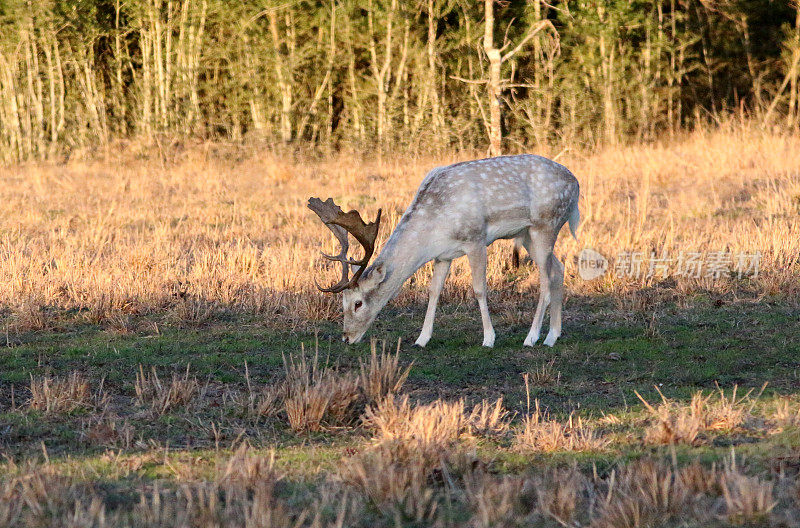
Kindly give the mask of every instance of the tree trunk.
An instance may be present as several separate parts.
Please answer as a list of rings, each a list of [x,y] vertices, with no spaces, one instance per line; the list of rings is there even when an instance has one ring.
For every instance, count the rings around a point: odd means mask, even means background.
[[[487,93],[489,100],[489,122],[488,126],[489,140],[489,156],[501,156],[502,138],[500,98],[501,94],[501,52],[494,45],[494,25],[493,0],[485,0],[485,27],[483,47],[489,61],[489,73],[487,85]]]
[[[290,142],[292,139],[292,122],[291,118],[292,100],[292,88],[288,73],[285,69],[284,64],[286,58],[282,52],[283,43],[279,33],[277,19],[277,11],[274,9],[269,12],[269,23],[273,46],[274,54],[276,80],[281,100],[280,123],[281,138],[283,142]]]
[[[388,124],[387,111],[387,93],[389,86],[390,71],[392,62],[393,44],[392,45],[394,15],[397,8],[397,0],[392,0],[388,14],[383,63],[379,65],[374,24],[374,13],[372,1],[369,2],[368,22],[370,37],[370,47],[371,67],[375,83],[377,99],[377,138],[379,145],[383,145]]]
[[[428,73],[429,76],[427,88],[431,102],[431,116],[434,133],[438,137],[444,125],[441,110],[439,95],[437,88],[436,55],[435,41],[436,39],[436,15],[434,11],[434,0],[428,0],[428,22],[427,45]]]
[[[356,58],[353,40],[353,30],[350,17],[346,15],[343,19],[347,25],[347,34],[348,74],[348,80],[350,95],[350,102],[352,118],[352,126],[357,142],[360,147],[364,140],[364,129],[361,119],[361,110],[356,77]]]
[[[790,98],[786,121],[787,127],[796,127],[800,121],[800,101],[797,100],[800,98],[800,86],[798,86],[798,67],[793,67],[789,76],[790,94]],[[796,16],[794,32],[792,43],[792,64],[797,65],[800,61],[800,0],[796,4]]]

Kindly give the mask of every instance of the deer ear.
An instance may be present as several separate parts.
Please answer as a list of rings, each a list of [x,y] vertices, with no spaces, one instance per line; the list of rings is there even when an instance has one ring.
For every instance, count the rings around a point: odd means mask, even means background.
[[[380,263],[373,268],[371,275],[377,283],[382,283],[385,278],[385,273],[384,264]]]
[[[367,280],[373,287],[383,282],[385,278],[385,268],[383,263],[379,263],[374,267],[372,269],[369,273]]]
[[[380,263],[362,276],[358,283],[363,289],[368,290],[374,288],[384,281],[386,277],[385,268],[383,263]]]

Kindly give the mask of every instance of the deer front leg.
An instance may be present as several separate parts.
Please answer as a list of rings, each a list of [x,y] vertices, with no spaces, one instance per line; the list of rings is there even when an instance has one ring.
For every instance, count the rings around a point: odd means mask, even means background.
[[[563,289],[564,267],[562,263],[553,255],[551,255],[552,266],[549,285],[551,294],[550,319],[550,328],[548,334],[543,343],[546,346],[552,347],[560,335],[562,325],[561,318],[563,299]]]
[[[470,264],[473,288],[480,309],[484,333],[483,346],[488,347],[493,347],[495,339],[495,334],[488,309],[486,279],[487,257],[487,251],[485,245],[482,244],[466,253]]]
[[[424,322],[421,332],[415,343],[418,346],[425,347],[432,334],[433,324],[437,307],[438,301],[451,265],[451,261],[440,261],[436,260],[434,264],[434,268],[430,286],[429,299]]]

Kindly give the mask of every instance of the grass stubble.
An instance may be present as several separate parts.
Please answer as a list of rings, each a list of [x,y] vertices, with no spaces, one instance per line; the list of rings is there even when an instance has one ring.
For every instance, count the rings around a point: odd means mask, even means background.
[[[106,159],[72,161],[64,165],[32,164],[0,168],[0,225],[4,250],[0,260],[0,298],[10,315],[5,319],[10,333],[60,328],[81,322],[100,325],[123,333],[135,331],[143,315],[159,322],[192,329],[229,314],[255,314],[283,326],[307,326],[334,318],[339,308],[334,297],[320,295],[313,283],[333,277],[336,270],[319,257],[319,250],[331,251],[335,242],[304,206],[309,196],[332,196],[344,209],[357,208],[365,218],[372,218],[380,207],[384,212],[378,247],[399,220],[424,174],[434,166],[471,157],[467,154],[434,157],[361,159],[343,154],[333,158],[313,160],[274,155],[263,151],[233,153],[207,144],[172,152],[169,163],[112,150]],[[777,294],[797,299],[797,268],[800,251],[800,139],[739,124],[712,131],[698,130],[679,140],[659,144],[612,147],[589,154],[569,150],[559,158],[581,181],[581,224],[579,242],[565,235],[557,244],[558,257],[567,264],[566,285],[570,295],[610,295],[624,309],[651,311],[666,297],[682,300],[694,289],[749,298]],[[610,274],[589,283],[578,278],[574,264],[580,249],[593,248],[614,262],[620,252],[639,252],[643,260],[638,277]],[[536,284],[535,277],[509,282],[510,243],[491,246],[487,281],[503,312]],[[737,254],[761,252],[758,277],[710,277],[708,266],[696,273],[676,274],[679,259],[697,253],[708,259],[727,251],[729,269],[735,270]],[[442,298],[444,303],[470,299],[468,263],[456,260]],[[417,273],[395,302],[397,307],[423,302],[430,270],[428,265]],[[649,273],[650,254],[673,259],[669,278],[663,281],[659,268]]]
[[[371,356],[355,369],[334,368],[319,360],[319,349],[285,358],[285,377],[266,388],[248,379],[245,394],[226,397],[226,413],[248,415],[301,438],[327,434],[330,440],[349,439],[328,469],[320,468],[306,481],[280,460],[275,448],[255,447],[242,436],[210,454],[171,460],[168,449],[114,448],[99,451],[110,466],[102,469],[68,458],[54,459],[43,446],[40,458],[7,459],[0,482],[0,524],[4,526],[313,526],[386,526],[409,525],[456,526],[585,526],[613,528],[656,526],[792,526],[800,516],[800,486],[796,467],[788,464],[765,468],[760,458],[751,464],[734,449],[703,464],[700,458],[678,459],[677,450],[708,448],[744,434],[765,438],[798,435],[799,404],[790,398],[765,398],[761,392],[740,395],[738,389],[696,392],[685,405],[665,398],[655,407],[643,399],[644,411],[613,420],[572,413],[562,419],[550,416],[536,399],[520,419],[504,407],[502,398],[468,406],[464,400],[415,402],[402,389],[409,372],[396,353],[379,353],[373,340]],[[219,391],[203,391],[188,368],[167,383],[138,371],[127,406],[149,418],[191,418],[195,408],[208,407]],[[33,379],[30,400],[14,412],[23,415],[46,413],[75,418],[75,413],[104,412],[124,399],[122,395],[92,393],[78,373],[63,378]],[[503,453],[527,456],[611,454],[615,461],[601,471],[595,463],[534,464],[521,471],[503,471],[497,460]],[[143,478],[155,463],[171,472],[169,478]],[[259,397],[271,390],[269,416],[260,413]],[[388,390],[376,391],[362,380],[379,379]],[[52,387],[62,388],[55,402]]]

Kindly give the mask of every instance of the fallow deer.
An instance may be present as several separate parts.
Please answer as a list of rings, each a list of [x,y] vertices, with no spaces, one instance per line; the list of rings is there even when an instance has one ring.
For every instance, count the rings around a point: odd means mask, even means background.
[[[493,347],[495,336],[488,309],[486,280],[487,246],[499,239],[512,239],[524,246],[540,272],[540,296],[530,331],[524,341],[524,346],[532,346],[538,341],[545,310],[550,305],[550,328],[543,344],[552,347],[560,335],[563,294],[563,266],[553,253],[554,244],[563,225],[567,222],[574,238],[579,220],[578,200],[580,184],[567,168],[551,160],[536,155],[515,155],[464,162],[432,169],[423,180],[413,200],[372,265],[367,265],[373,253],[381,216],[380,208],[374,222],[366,224],[356,210],[345,213],[330,198],[324,202],[317,198],[310,198],[308,205],[332,231],[341,244],[339,255],[323,255],[326,259],[341,262],[342,274],[339,283],[320,291],[343,294],[344,325],[343,340],[353,344],[362,338],[379,312],[399,291],[406,280],[426,262],[434,262],[428,305],[422,329],[416,344],[424,348],[431,336],[437,303],[453,259],[466,255],[471,268],[473,290],[477,298],[483,325],[483,346]],[[348,232],[364,247],[364,257],[357,261],[347,258]],[[350,266],[357,268],[354,275],[349,277]]]

